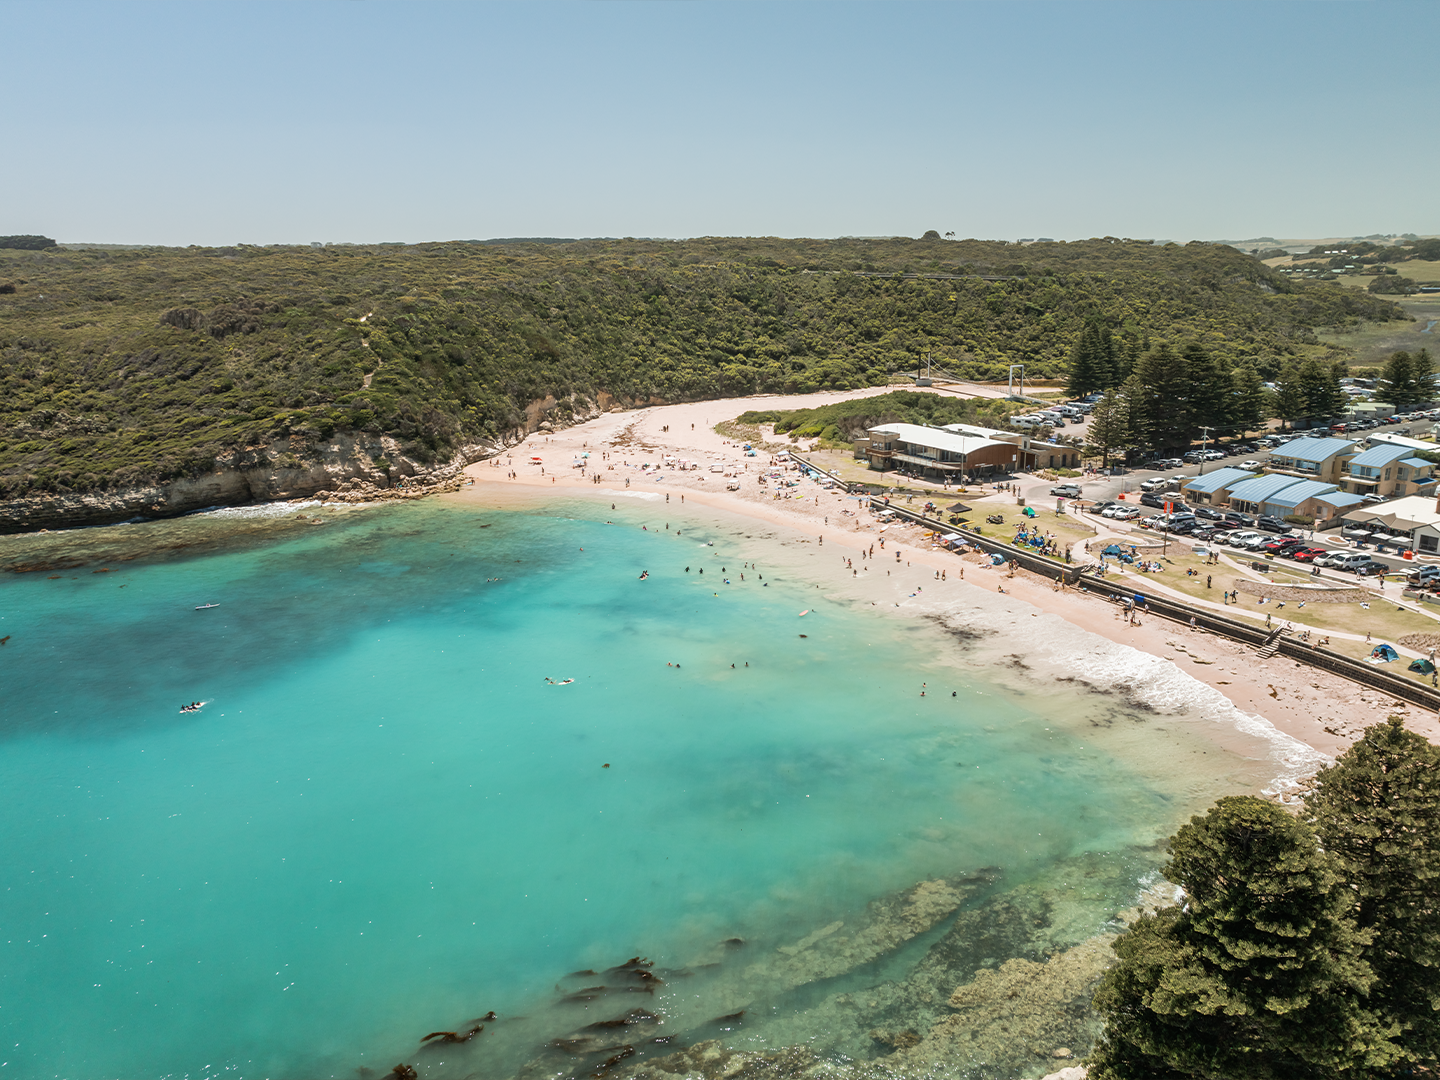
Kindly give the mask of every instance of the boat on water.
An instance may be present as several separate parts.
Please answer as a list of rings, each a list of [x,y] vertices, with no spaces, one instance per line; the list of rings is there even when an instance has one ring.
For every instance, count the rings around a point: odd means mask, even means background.
[[[195,607],[195,610],[204,610],[221,606],[217,603],[206,603]]]

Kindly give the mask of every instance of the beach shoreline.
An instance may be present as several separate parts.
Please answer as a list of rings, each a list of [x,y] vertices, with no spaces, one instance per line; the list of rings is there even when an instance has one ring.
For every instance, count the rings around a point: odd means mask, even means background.
[[[803,408],[875,393],[865,392],[727,399],[612,413],[561,431],[536,433],[500,457],[466,467],[464,475],[475,483],[442,498],[519,509],[540,507],[560,496],[612,503],[623,497],[679,513],[689,505],[786,531],[791,540],[803,539],[834,556],[816,566],[838,592],[886,610],[943,617],[985,592],[1034,608],[1039,643],[1050,618],[1154,657],[1222,695],[1242,713],[1331,760],[1354,742],[1364,728],[1398,712],[1411,730],[1440,742],[1440,724],[1433,714],[1347,680],[1278,655],[1262,661],[1245,645],[1150,616],[1133,625],[1119,617],[1116,606],[1096,595],[1059,587],[1042,575],[988,568],[989,561],[932,548],[919,526],[883,529],[855,497],[806,483],[803,498],[775,499],[775,490],[756,483],[769,456],[747,458],[740,446],[712,428],[750,409]],[[1222,747],[1240,753],[1251,735],[1214,726],[1211,735]],[[697,462],[699,469],[641,472],[642,462],[660,466],[667,456]],[[709,470],[713,464],[735,472],[741,488],[726,491],[727,476]],[[964,498],[969,505],[1000,497],[971,488]],[[921,604],[911,590],[929,585]],[[895,574],[897,550],[904,572]]]

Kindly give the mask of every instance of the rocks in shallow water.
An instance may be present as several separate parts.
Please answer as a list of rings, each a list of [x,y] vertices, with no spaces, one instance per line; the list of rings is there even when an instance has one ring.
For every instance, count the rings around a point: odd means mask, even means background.
[[[834,1071],[834,1066],[803,1047],[789,1047],[775,1052],[756,1052],[728,1050],[717,1040],[706,1040],[675,1054],[649,1059],[626,1070],[624,1075],[635,1080],[672,1080],[677,1077],[707,1080],[788,1080]]]
[[[899,1067],[911,1066],[918,1070],[948,1065],[955,1068],[1014,1056],[1018,1048],[1036,1061],[1058,1057],[1057,1045],[1070,1054],[1069,1044],[1076,1043],[1089,1046],[1099,1020],[1090,1012],[1090,1000],[1101,977],[1114,958],[1110,947],[1114,935],[1094,937],[1041,963],[1021,958],[1008,960],[997,969],[979,970],[972,981],[955,989],[947,1002],[956,1013],[937,1022],[916,1046],[898,1052],[890,1059]]]
[[[869,1034],[871,1039],[878,1043],[896,1049],[907,1049],[917,1045],[922,1041],[920,1035],[913,1029],[908,1028],[900,1031],[890,1031],[879,1029],[872,1030]]]
[[[819,929],[792,945],[778,949],[785,958],[764,973],[773,986],[793,987],[820,979],[834,977],[883,956],[930,929],[955,912],[975,889],[991,880],[987,874],[964,879],[940,879],[923,882],[893,897],[872,903],[867,909],[865,918],[846,933],[839,933],[846,925],[839,920]]]

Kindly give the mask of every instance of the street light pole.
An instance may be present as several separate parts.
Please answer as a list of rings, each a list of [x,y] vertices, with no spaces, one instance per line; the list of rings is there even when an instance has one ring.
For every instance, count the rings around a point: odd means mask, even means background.
[[[1208,443],[1209,433],[1214,429],[1207,426],[1201,426],[1202,436],[1202,457],[1200,463],[1199,475],[1203,475],[1205,464],[1205,454]]]

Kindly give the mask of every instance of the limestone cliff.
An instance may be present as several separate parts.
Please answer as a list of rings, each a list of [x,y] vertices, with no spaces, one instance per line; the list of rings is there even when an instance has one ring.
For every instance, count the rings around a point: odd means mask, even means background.
[[[172,517],[205,508],[314,497],[354,501],[412,497],[458,487],[463,467],[502,451],[529,433],[555,430],[596,417],[612,400],[601,394],[599,407],[578,396],[569,400],[574,409],[563,418],[553,412],[554,397],[533,402],[527,409],[524,427],[495,442],[463,445],[447,462],[426,464],[403,454],[399,441],[385,434],[338,433],[320,441],[293,436],[219,455],[211,471],[195,476],[121,490],[36,496],[0,502],[0,535],[35,530],[111,524],[135,518]]]
[[[153,518],[177,515],[204,508],[325,495],[358,499],[414,494],[456,481],[464,466],[498,451],[502,447],[479,444],[463,446],[449,462],[428,465],[404,456],[396,440],[384,435],[338,434],[319,442],[284,439],[265,445],[248,447],[216,459],[214,469],[202,475],[122,490],[30,497],[0,503],[0,533],[114,523],[137,517]]]

